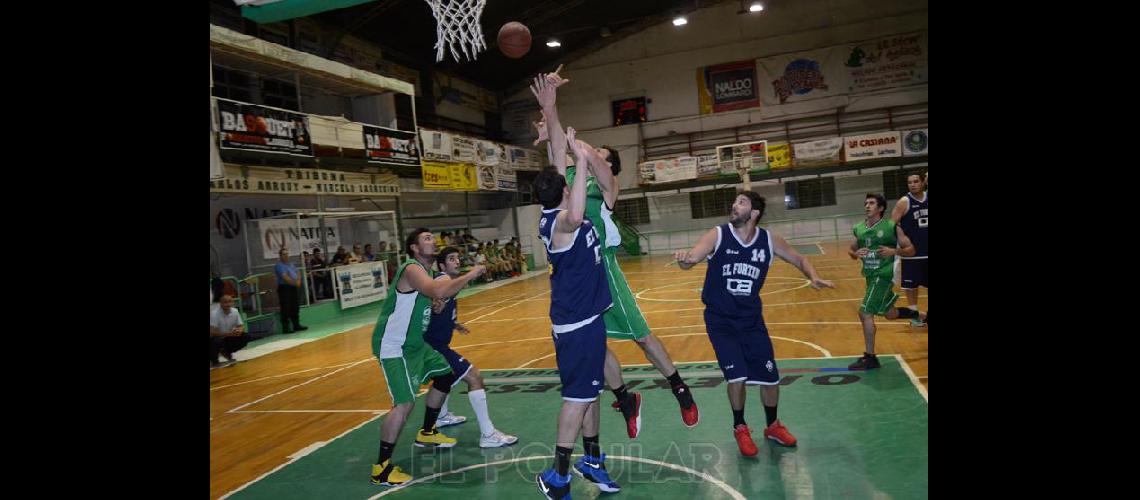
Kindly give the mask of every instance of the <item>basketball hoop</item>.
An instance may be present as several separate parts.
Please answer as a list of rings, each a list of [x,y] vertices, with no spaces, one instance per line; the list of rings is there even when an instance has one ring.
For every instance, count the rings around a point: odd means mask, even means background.
[[[454,59],[458,62],[462,62],[459,53],[456,49],[456,44],[468,59],[472,60],[476,59],[479,52],[486,49],[485,43],[479,22],[486,0],[425,0],[431,8],[433,15],[437,21],[437,41],[435,45],[437,52],[437,63],[443,60],[445,48],[449,49]]]

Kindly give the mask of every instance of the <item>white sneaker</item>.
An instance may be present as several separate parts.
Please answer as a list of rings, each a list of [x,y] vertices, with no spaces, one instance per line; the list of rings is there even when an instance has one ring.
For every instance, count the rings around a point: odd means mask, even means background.
[[[449,411],[446,415],[441,415],[437,418],[436,427],[440,428],[448,426],[460,424],[466,421],[468,417],[457,415]]]
[[[517,442],[518,438],[514,436],[505,434],[496,429],[488,436],[481,436],[480,441],[480,448],[491,448],[507,446]]]

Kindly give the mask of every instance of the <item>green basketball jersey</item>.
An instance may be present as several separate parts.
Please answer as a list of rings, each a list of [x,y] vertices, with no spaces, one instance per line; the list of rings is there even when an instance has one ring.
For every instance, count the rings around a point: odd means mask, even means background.
[[[415,290],[408,293],[402,293],[397,290],[397,285],[407,267],[413,265],[423,265],[414,259],[410,258],[400,266],[391,282],[391,286],[373,331],[372,342],[373,353],[379,358],[401,357],[406,349],[424,346],[423,334],[431,320],[431,299]],[[424,268],[429,276],[434,278],[436,274],[431,268]]]
[[[621,234],[612,218],[612,208],[606,206],[603,193],[598,185],[594,176],[589,176],[586,180],[586,205],[584,213],[585,217],[592,222],[599,236],[600,240],[604,242],[603,249],[620,246],[621,241]],[[566,170],[566,176],[567,185],[571,186],[575,176],[576,166],[569,166]]]
[[[895,256],[885,257],[880,257],[877,252],[880,246],[885,246],[891,248],[897,248],[896,227],[894,221],[885,216],[869,228],[864,221],[860,222],[852,229],[858,244],[858,248],[867,248],[872,251],[863,258],[863,276],[867,278],[877,277],[887,279],[893,279],[893,267]]]

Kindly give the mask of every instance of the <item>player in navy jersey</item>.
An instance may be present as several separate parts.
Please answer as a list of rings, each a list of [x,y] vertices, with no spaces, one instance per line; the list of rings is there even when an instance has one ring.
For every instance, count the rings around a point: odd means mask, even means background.
[[[708,335],[727,384],[728,397],[734,416],[734,435],[741,453],[753,457],[758,451],[744,418],[745,385],[759,385],[767,423],[763,436],[785,446],[796,446],[796,439],[777,418],[777,407],[779,396],[779,376],[772,345],[762,314],[762,303],[759,293],[774,258],[779,257],[799,269],[809,279],[812,289],[835,288],[832,282],[821,279],[808,260],[799,254],[781,237],[757,226],[757,222],[764,215],[765,199],[751,191],[742,191],[736,198],[731,210],[729,223],[715,227],[702,236],[693,249],[676,251],[675,257],[681,269],[688,270],[703,259],[709,261],[701,296]]]
[[[551,167],[539,172],[534,181],[535,198],[544,206],[538,228],[550,265],[551,299],[550,313],[556,360],[562,385],[563,402],[557,426],[557,441],[554,467],[536,475],[536,482],[544,497],[561,500],[570,498],[569,461],[577,434],[581,430],[585,454],[574,466],[575,471],[604,492],[620,492],[620,486],[609,478],[599,444],[599,418],[598,397],[603,390],[606,349],[606,329],[602,314],[613,305],[599,239],[592,223],[585,216],[587,175],[576,175],[572,186],[567,187],[565,177]],[[566,140],[575,153],[579,165],[587,165],[585,145],[575,140],[575,130],[571,128],[566,131]]]
[[[918,312],[918,287],[928,288],[928,201],[927,182],[923,175],[914,172],[907,177],[908,192],[898,200],[890,216],[907,236],[916,248],[915,256],[901,256],[901,287],[907,296],[909,309]],[[911,326],[923,326],[927,323],[915,316],[911,321]]]
[[[451,367],[456,377],[452,385],[457,384],[461,378],[468,386],[468,395],[473,409],[476,414],[480,430],[480,448],[488,448],[507,446],[517,442],[517,437],[496,430],[490,418],[484,381],[479,369],[450,347],[454,330],[465,335],[469,333],[468,329],[457,321],[457,303],[454,296],[432,299],[432,312],[429,325],[424,333],[424,341],[436,351],[441,354]],[[440,273],[435,279],[441,281],[447,281],[458,277],[460,262],[458,249],[454,247],[446,247],[437,255],[436,260]],[[436,426],[440,427],[462,423],[466,418],[453,415],[447,410],[449,394],[445,397]]]

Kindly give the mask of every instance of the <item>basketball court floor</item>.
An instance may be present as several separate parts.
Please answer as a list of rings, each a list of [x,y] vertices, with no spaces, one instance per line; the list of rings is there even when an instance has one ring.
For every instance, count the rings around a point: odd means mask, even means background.
[[[618,495],[630,498],[924,498],[928,491],[927,327],[911,327],[907,321],[878,320],[877,350],[884,367],[870,372],[850,372],[845,367],[863,352],[863,341],[857,311],[865,287],[858,263],[848,258],[841,242],[796,246],[811,259],[823,278],[835,281],[836,289],[816,291],[793,267],[781,261],[774,262],[763,290],[764,311],[783,377],[779,417],[800,440],[796,448],[784,448],[761,438],[764,416],[757,389],[749,389],[746,416],[761,452],[754,458],[741,457],[733,438],[725,386],[704,329],[699,292],[705,275],[704,265],[681,272],[667,255],[624,259],[621,264],[654,333],[662,340],[690,386],[702,413],[699,426],[685,429],[666,383],[632,342],[609,342],[625,366],[627,383],[644,397],[642,435],[630,441],[620,415],[607,408],[614,398],[608,391],[602,395],[601,442],[611,474],[624,488]],[[471,335],[456,334],[452,346],[482,370],[487,381],[491,416],[499,430],[519,436],[518,444],[500,449],[478,449],[478,428],[461,383],[449,403],[452,412],[470,417],[466,423],[443,429],[460,443],[448,451],[413,447],[414,429],[422,419],[423,403],[419,400],[400,438],[393,460],[417,479],[399,489],[372,485],[367,477],[377,452],[380,422],[391,405],[380,368],[370,352],[371,324],[211,371],[211,498],[497,498],[538,497],[532,476],[552,463],[556,416],[561,403],[548,314],[549,280],[540,275],[459,299],[459,321],[471,327]],[[578,498],[596,498],[600,493],[578,477],[571,492]],[[927,289],[920,290],[920,309],[927,310]]]

